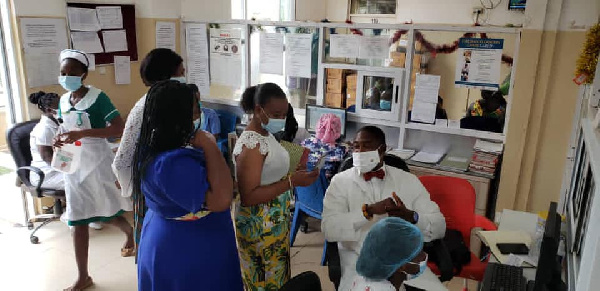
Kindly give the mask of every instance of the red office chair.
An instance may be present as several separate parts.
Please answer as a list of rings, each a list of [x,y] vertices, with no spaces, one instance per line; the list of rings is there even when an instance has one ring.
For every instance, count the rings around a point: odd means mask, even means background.
[[[466,245],[470,247],[470,242],[471,232],[473,228],[479,227],[485,230],[497,230],[496,225],[486,218],[480,215],[475,214],[475,204],[476,194],[474,189],[468,181],[459,178],[439,176],[423,176],[419,178],[431,196],[432,201],[436,202],[445,218],[447,228],[457,230],[461,232]],[[479,281],[482,281],[487,264],[487,260],[482,263],[478,257],[471,253],[471,262],[463,267],[460,273],[457,277]],[[429,262],[428,266],[434,273],[440,275],[440,272],[435,264]],[[465,279],[465,291],[467,285]]]

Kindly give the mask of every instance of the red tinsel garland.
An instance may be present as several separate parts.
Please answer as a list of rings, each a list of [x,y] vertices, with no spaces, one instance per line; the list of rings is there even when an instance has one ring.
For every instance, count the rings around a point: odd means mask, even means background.
[[[448,44],[438,45],[433,44],[424,38],[423,34],[419,31],[415,29],[415,40],[422,44],[422,46],[430,53],[434,59],[438,53],[445,54],[449,54],[455,52],[458,48],[459,40],[454,41],[452,44]],[[397,42],[402,36],[408,32],[408,30],[397,30],[394,34],[391,40],[390,44]],[[502,54],[502,62],[512,66],[513,63],[513,58],[507,55]],[[461,38],[472,38],[477,35],[474,33],[465,33]],[[364,34],[361,31],[357,29],[350,29],[353,34],[362,35]],[[479,33],[481,39],[487,39],[488,37],[486,33]],[[352,20],[346,20],[346,23],[352,24]]]

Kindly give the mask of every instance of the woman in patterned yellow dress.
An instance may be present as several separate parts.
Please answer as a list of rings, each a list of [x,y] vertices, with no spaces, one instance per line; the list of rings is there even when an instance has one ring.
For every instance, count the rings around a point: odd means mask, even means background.
[[[289,176],[289,156],[286,150],[278,143],[273,134],[283,130],[288,109],[288,102],[285,94],[277,84],[266,83],[246,89],[242,97],[241,106],[246,113],[253,114],[253,118],[236,143],[233,153],[240,197],[235,217],[243,280],[247,291],[278,290],[290,279],[290,260],[289,249],[290,215],[289,211],[290,191],[294,186],[307,186],[313,183],[319,175],[318,171],[308,172],[302,169]]]

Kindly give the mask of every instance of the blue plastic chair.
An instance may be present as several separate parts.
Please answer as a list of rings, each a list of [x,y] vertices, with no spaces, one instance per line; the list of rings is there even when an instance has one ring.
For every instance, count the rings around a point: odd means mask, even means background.
[[[321,214],[323,210],[323,201],[326,190],[329,185],[329,183],[325,175],[325,171],[321,170],[318,178],[312,185],[305,187],[295,187],[295,195],[296,199],[295,204],[295,208],[290,236],[290,245],[293,246],[297,233],[306,215],[320,220],[322,219]],[[327,246],[325,242],[321,264],[323,267],[325,264],[325,257]]]
[[[237,119],[236,115],[228,111],[224,110],[214,110],[218,114],[221,128],[221,132],[217,141],[217,145],[226,158],[228,154],[228,134],[231,132],[235,132]]]

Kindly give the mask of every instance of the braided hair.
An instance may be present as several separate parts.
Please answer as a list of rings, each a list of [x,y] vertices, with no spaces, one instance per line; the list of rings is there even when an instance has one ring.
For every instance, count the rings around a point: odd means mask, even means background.
[[[180,148],[186,145],[189,141],[194,129],[192,117],[194,99],[192,91],[188,86],[177,81],[166,80],[155,83],[150,89],[146,98],[142,125],[132,164],[132,172],[134,212],[136,213],[136,219],[143,218],[146,209],[144,196],[141,191],[141,183],[147,167],[154,158],[160,153]],[[135,230],[135,240],[139,242],[140,229]]]
[[[40,92],[33,93],[29,95],[29,99],[30,103],[37,105],[38,109],[39,108],[45,115],[49,109],[57,109],[52,107],[55,100],[59,99],[59,95],[55,93],[46,93],[42,91],[38,91]]]

